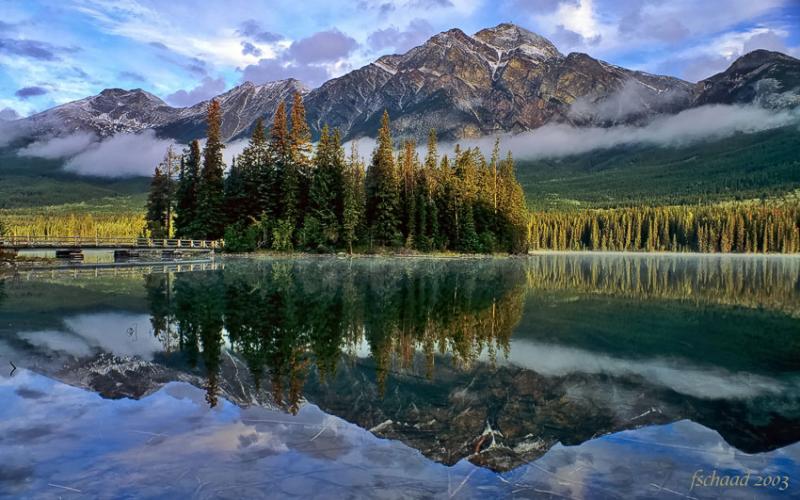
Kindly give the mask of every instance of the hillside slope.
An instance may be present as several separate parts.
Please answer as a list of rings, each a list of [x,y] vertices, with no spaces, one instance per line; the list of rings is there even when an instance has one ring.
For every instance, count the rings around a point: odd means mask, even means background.
[[[526,192],[530,205],[535,208],[608,207],[643,204],[650,205],[706,203],[781,195],[800,187],[800,130],[794,126],[750,134],[740,134],[729,138],[682,147],[630,146],[592,152],[556,160],[517,161],[518,176]]]

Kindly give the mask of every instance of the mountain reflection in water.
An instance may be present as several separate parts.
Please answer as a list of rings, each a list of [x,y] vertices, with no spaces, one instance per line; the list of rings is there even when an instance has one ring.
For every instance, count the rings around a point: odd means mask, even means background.
[[[168,382],[181,381],[203,389],[207,406],[216,407],[222,398],[244,407],[255,405],[280,408],[297,415],[307,401],[378,436],[399,440],[439,463],[454,464],[464,459],[497,471],[508,471],[545,455],[555,444],[577,445],[604,434],[689,419],[720,433],[727,443],[747,453],[762,453],[800,442],[800,259],[763,257],[572,255],[535,256],[528,259],[382,259],[378,258],[226,259],[220,269],[200,272],[172,272],[110,277],[22,277],[7,281],[0,292],[0,358],[111,398],[148,396]]]

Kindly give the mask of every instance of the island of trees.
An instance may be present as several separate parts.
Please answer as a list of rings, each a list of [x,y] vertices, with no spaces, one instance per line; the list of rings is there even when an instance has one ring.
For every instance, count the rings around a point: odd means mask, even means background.
[[[354,146],[347,156],[338,130],[324,127],[314,148],[300,93],[295,95],[288,118],[285,104],[280,102],[269,132],[259,119],[246,148],[234,159],[226,174],[220,130],[221,114],[219,102],[211,101],[207,116],[207,138],[203,146],[197,139],[179,156],[170,149],[153,175],[147,206],[147,227],[154,238],[224,239],[228,251],[251,251],[257,249],[319,251],[355,251],[397,250],[518,253],[527,251],[529,214],[522,188],[516,178],[511,153],[501,159],[497,142],[489,160],[478,150],[456,148],[452,158],[438,154],[436,132],[431,130],[424,158],[420,160],[415,141],[405,140],[396,152],[391,134],[388,113],[384,113],[368,169]]]

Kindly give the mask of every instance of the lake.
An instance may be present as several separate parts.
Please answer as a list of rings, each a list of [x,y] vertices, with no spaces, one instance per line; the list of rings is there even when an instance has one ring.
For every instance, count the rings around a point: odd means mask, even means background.
[[[222,258],[212,263],[22,271],[0,284],[0,498],[227,498],[292,496],[330,498],[526,497],[543,498],[789,498],[800,493],[800,257],[573,253],[536,255],[525,258]]]

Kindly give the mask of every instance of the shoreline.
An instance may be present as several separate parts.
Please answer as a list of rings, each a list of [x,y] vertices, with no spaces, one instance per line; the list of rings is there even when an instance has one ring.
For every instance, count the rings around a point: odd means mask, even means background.
[[[651,251],[615,251],[593,250],[537,250],[528,252],[527,256],[566,255],[585,255],[634,256],[688,257],[745,258],[800,258],[800,253],[746,253],[728,252],[724,253],[696,252]]]
[[[382,258],[387,259],[462,260],[524,259],[534,257],[561,256],[606,257],[662,258],[722,258],[745,259],[800,259],[800,253],[719,253],[659,251],[649,252],[624,251],[568,250],[537,250],[522,254],[477,254],[455,253],[356,253],[352,254],[342,253],[276,252],[221,253],[206,259],[105,263],[66,263],[53,259],[30,261],[15,261],[11,259],[0,260],[0,278],[12,276],[18,272],[42,269],[75,269],[129,267],[144,267],[156,265],[171,265],[209,263],[224,259],[241,259],[245,260],[274,259],[290,260],[295,259],[371,259]]]

